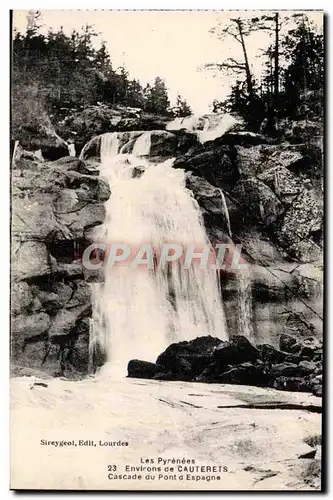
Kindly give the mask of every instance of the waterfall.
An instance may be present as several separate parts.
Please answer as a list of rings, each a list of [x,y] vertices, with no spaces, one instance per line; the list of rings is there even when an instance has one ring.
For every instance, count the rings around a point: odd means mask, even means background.
[[[183,118],[176,118],[167,124],[166,130],[174,131],[175,130],[185,129],[197,135],[198,139],[201,143],[215,140],[216,138],[221,137],[235,125],[240,122],[240,119],[228,114],[217,113],[215,114],[202,115],[196,114]]]
[[[230,238],[232,239],[232,235],[231,228],[229,212],[225,197],[224,193],[223,193],[222,189],[219,188],[220,193],[222,202],[222,210],[224,214],[228,232]]]
[[[69,156],[75,157],[76,156],[76,152],[75,145],[74,143],[70,143],[68,144]]]
[[[151,144],[151,132],[148,131],[139,136],[137,140],[135,141],[132,153],[135,156],[147,156],[150,154]]]
[[[173,261],[165,268],[150,269],[146,266],[137,266],[132,269],[128,263],[104,267],[104,283],[91,283],[93,312],[90,339],[91,360],[98,346],[105,351],[112,374],[125,374],[128,361],[134,358],[152,361],[171,343],[190,339],[209,334],[226,341],[227,335],[217,272],[211,269],[202,269],[195,262],[186,270],[179,261]],[[127,244],[135,251],[144,243],[149,243],[158,249],[164,243],[176,243],[185,248],[192,243],[199,249],[209,243],[204,227],[200,209],[191,192],[185,186],[185,174],[183,170],[172,168],[173,159],[157,165],[150,164],[148,160],[131,155],[118,154],[117,134],[104,134],[101,139],[101,174],[109,180],[112,195],[105,205],[106,213],[105,223],[97,228],[96,241]],[[147,153],[148,138],[140,136],[134,149],[139,155]],[[140,177],[133,177],[133,171],[139,167],[144,171]]]
[[[202,143],[215,140],[219,137],[221,137],[236,124],[238,123],[238,120],[231,115],[227,114],[223,114],[218,121],[213,120],[211,125],[208,119],[208,127],[206,122],[203,130],[197,130],[196,133],[199,140]]]
[[[106,133],[101,136],[100,153],[101,164],[103,165],[108,164],[109,158],[114,156],[118,154],[119,146],[119,141],[117,131],[112,133]]]

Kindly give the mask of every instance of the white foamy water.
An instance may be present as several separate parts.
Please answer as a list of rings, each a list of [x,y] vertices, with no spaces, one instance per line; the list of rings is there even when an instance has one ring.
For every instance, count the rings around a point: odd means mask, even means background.
[[[151,144],[151,133],[152,132],[148,131],[140,135],[138,139],[135,141],[132,153],[135,156],[148,156],[150,152]]]
[[[105,348],[112,373],[126,373],[127,362],[133,358],[155,361],[157,357],[170,343],[193,339],[198,336],[210,334],[223,340],[227,339],[227,334],[218,279],[215,271],[201,268],[194,263],[189,269],[185,269],[178,263],[170,264],[167,268],[150,270],[145,266],[130,267],[128,263],[105,268],[105,283],[92,283],[93,310],[90,349],[92,353],[97,342]],[[106,219],[96,235],[96,241],[105,241],[109,244],[116,243],[129,244],[135,251],[144,243],[159,247],[164,243],[177,243],[186,248],[193,243],[199,248],[209,243],[205,231],[199,207],[191,192],[186,188],[184,171],[171,168],[172,160],[156,165],[150,165],[147,160],[131,155],[117,154],[118,146],[117,133],[103,135],[101,139],[101,174],[109,180],[112,195],[106,204]],[[147,141],[140,136],[134,148],[138,156],[146,154]],[[144,173],[138,178],[132,178],[134,167],[144,167]]]
[[[221,195],[222,207],[222,212],[224,215],[228,233],[229,237],[232,238],[232,236],[230,220],[229,212],[225,197],[224,193],[223,193],[222,189],[219,189],[220,195]]]
[[[241,121],[229,114],[225,113],[226,114],[218,114],[202,115],[196,114],[182,118],[177,117],[167,125],[166,130],[172,131],[176,130],[185,129],[196,134],[200,142],[203,143],[214,140],[219,137],[221,137],[236,124]]]

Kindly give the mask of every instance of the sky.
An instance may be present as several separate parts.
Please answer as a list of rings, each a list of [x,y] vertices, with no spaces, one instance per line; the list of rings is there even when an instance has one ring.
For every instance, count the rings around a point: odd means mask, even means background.
[[[114,68],[124,65],[132,78],[140,79],[141,84],[151,83],[157,75],[164,79],[168,88],[171,104],[175,104],[177,94],[181,94],[188,102],[195,113],[206,113],[214,99],[222,100],[228,95],[234,77],[223,75],[219,72],[198,69],[206,63],[218,62],[230,57],[242,60],[241,46],[235,40],[221,41],[208,31],[219,22],[227,25],[231,17],[240,16],[251,16],[264,13],[264,11],[149,11],[91,10],[60,10],[41,10],[42,30],[47,31],[49,27],[60,29],[61,25],[68,34],[74,29],[78,30],[87,24],[92,25],[95,31],[100,34],[94,43],[99,45],[101,40],[105,40]],[[249,59],[253,73],[258,77],[261,71],[260,50],[266,48],[270,43],[270,34],[261,32],[251,35],[247,40],[247,46]],[[13,16],[13,27],[22,32],[26,29],[28,11],[16,10]],[[322,24],[322,11],[310,11],[307,15],[319,28]],[[287,10],[283,15],[293,13]]]

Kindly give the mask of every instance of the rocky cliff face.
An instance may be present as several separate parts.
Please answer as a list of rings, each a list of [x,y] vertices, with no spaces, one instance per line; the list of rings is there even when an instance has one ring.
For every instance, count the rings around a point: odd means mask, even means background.
[[[165,131],[166,119],[136,114],[135,110],[113,110],[103,107],[85,110],[65,119],[56,130],[68,141],[75,141],[77,152],[90,140],[81,159],[66,156],[68,151],[57,148],[56,161],[44,161],[32,151],[42,148],[26,141],[21,144],[31,152],[18,148],[15,154],[12,171],[12,355],[17,370],[23,367],[45,370],[54,373],[86,373],[88,365],[88,340],[91,309],[89,286],[85,279],[79,256],[89,237],[89,231],[104,220],[104,203],[110,195],[110,188],[98,174],[96,166],[99,156],[100,133],[118,130],[122,152],[131,153],[136,139],[144,130],[151,130],[151,160],[155,162],[176,156],[174,168],[185,168],[187,183],[201,206],[208,234],[212,241],[232,241],[242,244],[244,257],[249,264],[248,297],[252,298],[248,306],[252,319],[254,340],[258,343],[277,343],[279,334],[292,323],[297,336],[320,335],[322,324],[322,225],[323,217],[321,149],[317,138],[315,144],[305,140],[298,126],[296,139],[278,142],[258,134],[236,131],[200,145],[197,135],[185,130]],[[236,273],[229,272],[221,275],[223,294],[229,330],[242,335],[242,325],[239,321],[240,293]],[[54,159],[47,148],[43,146],[45,160]],[[220,189],[224,194],[226,207],[222,202]],[[228,234],[228,216],[232,235]]]
[[[96,171],[85,162],[76,158],[66,157],[54,162],[43,162],[22,150],[18,150],[12,170],[12,283],[11,291],[12,331],[12,355],[17,368],[21,366],[61,373],[67,368],[82,372],[87,372],[88,353],[89,317],[91,313],[90,293],[89,286],[84,278],[80,258],[80,248],[85,244],[87,233],[91,228],[104,222],[104,203],[110,196],[109,185],[96,175]]]

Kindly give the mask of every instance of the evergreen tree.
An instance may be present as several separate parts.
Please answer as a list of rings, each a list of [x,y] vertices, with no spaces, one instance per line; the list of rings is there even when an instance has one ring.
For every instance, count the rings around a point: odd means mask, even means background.
[[[174,116],[177,117],[184,117],[188,116],[192,114],[192,111],[186,100],[179,95],[177,95],[177,98],[176,105],[172,110]]]
[[[153,87],[147,86],[146,88],[147,102],[146,107],[147,111],[154,113],[161,114],[166,114],[170,104],[169,102],[167,90],[164,80],[159,77],[156,77],[154,83]]]
[[[36,11],[29,11],[27,22],[27,31],[23,34],[15,32],[12,44],[12,101],[13,121],[20,127],[24,107],[24,122],[38,122],[38,116],[32,117],[34,110],[43,108],[46,114],[52,114],[55,120],[61,120],[66,114],[68,109],[79,109],[102,102],[110,105],[119,104],[146,109],[152,112],[165,114],[169,105],[167,89],[163,80],[157,77],[153,86],[148,85],[143,89],[138,80],[131,80],[124,66],[114,70],[105,42],[101,44],[100,48],[96,49],[93,42],[96,35],[91,26],[87,25],[80,31],[73,30],[68,36],[62,29],[58,30],[50,29],[46,35],[40,31],[40,14]],[[32,116],[27,120],[27,113],[30,108]],[[26,100],[26,105],[22,105],[22,100]],[[39,103],[28,102],[33,99]]]

